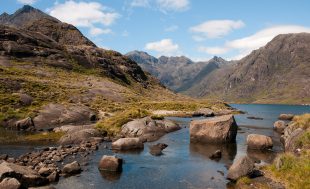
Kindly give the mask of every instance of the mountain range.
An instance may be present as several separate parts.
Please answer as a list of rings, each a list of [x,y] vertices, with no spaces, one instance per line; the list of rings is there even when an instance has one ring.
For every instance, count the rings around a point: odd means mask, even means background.
[[[310,33],[298,33],[296,34],[282,34],[277,36],[265,46],[255,50],[247,56],[237,61],[226,61],[220,57],[215,57],[208,61],[204,62],[194,62],[186,57],[163,57],[156,58],[151,56],[144,52],[136,51],[131,51],[125,55],[138,63],[145,71],[149,72],[156,77],[166,86],[174,91],[183,93],[194,97],[203,98],[211,98],[223,100],[228,102],[257,103],[310,103],[310,97]]]
[[[163,56],[156,58],[152,56],[145,52],[139,51],[133,51],[126,54],[126,56],[138,63],[142,68],[144,70],[150,73],[161,81],[162,84],[173,90],[177,92],[183,92],[187,90],[196,83],[200,81],[205,76],[209,73],[216,69],[218,69],[226,64],[234,63],[225,60],[219,57],[215,57],[208,61],[195,62],[188,58],[184,56],[176,57],[171,57]]]

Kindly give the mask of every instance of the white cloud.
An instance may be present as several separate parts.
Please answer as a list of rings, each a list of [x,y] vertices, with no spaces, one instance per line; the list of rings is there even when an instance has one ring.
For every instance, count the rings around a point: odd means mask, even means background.
[[[51,16],[53,16],[64,22],[72,24],[78,27],[85,27],[90,29],[89,33],[93,35],[98,35],[103,34],[110,33],[109,29],[98,28],[99,26],[103,27],[108,26],[115,22],[120,16],[119,14],[113,11],[108,8],[97,2],[77,2],[73,0],[69,0],[64,2],[63,4],[57,3],[51,8],[47,10]],[[96,23],[97,27],[93,27]]]
[[[93,36],[95,36],[105,34],[111,34],[112,32],[112,30],[110,29],[103,29],[95,27],[91,27],[89,33]]]
[[[173,54],[178,53],[179,49],[179,45],[174,43],[173,43],[172,39],[162,39],[162,40],[154,42],[147,43],[145,46],[145,49],[148,50],[152,50],[157,52],[161,54],[168,55],[169,55]]]
[[[193,36],[194,40],[201,41],[207,38],[219,38],[225,36],[234,30],[237,29],[244,27],[246,25],[240,20],[235,21],[233,20],[211,20],[202,23],[196,26],[191,27],[190,30],[192,32],[198,34]]]
[[[51,8],[48,12],[53,16],[64,22],[66,22],[72,24],[76,26],[88,27],[95,23],[99,23],[107,26],[112,24],[118,17],[119,19],[119,14],[115,12],[106,10],[109,8],[103,6],[102,4],[95,2],[76,2],[72,0],[69,0],[62,4],[58,4]]]
[[[213,55],[219,55],[224,54],[230,50],[229,48],[225,47],[208,47],[200,46],[198,49],[198,51],[207,53]]]
[[[22,4],[26,4],[30,5],[36,3],[37,0],[17,0],[18,2]]]
[[[236,56],[229,58],[232,59],[239,59],[245,56],[251,52],[252,51],[261,47],[265,45],[270,41],[276,36],[280,34],[297,33],[303,32],[307,32],[310,33],[310,27],[307,27],[295,25],[279,25],[277,26],[273,26],[259,31],[250,36],[226,42],[222,47],[204,47],[205,52],[209,53],[207,54],[215,54],[216,50],[218,50],[217,53],[218,53],[222,50],[223,54],[233,50],[237,50],[238,54]],[[206,50],[208,48],[209,52]],[[223,50],[226,49],[226,51]],[[213,49],[213,53],[212,52]]]
[[[149,7],[149,0],[133,0],[130,4],[131,7]]]
[[[166,32],[173,32],[179,29],[179,26],[176,25],[172,25],[166,28],[165,29]]]
[[[157,0],[157,4],[158,4],[160,10],[164,12],[173,11],[183,11],[188,9],[190,4],[189,0]]]

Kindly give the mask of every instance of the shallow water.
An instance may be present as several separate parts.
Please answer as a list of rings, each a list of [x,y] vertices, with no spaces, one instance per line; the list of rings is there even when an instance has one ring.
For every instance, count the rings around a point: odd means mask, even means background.
[[[166,135],[156,142],[145,144],[145,149],[139,152],[130,153],[117,153],[117,155],[125,160],[121,174],[114,175],[98,172],[97,165],[102,155],[109,154],[113,154],[113,152],[102,148],[95,154],[84,172],[80,175],[61,180],[55,186],[58,188],[73,188],[77,189],[84,188],[225,188],[228,182],[226,179],[227,167],[232,164],[235,159],[245,154],[255,158],[260,159],[266,162],[271,162],[274,157],[275,153],[282,150],[282,146],[279,140],[279,135],[272,129],[273,123],[277,118],[280,113],[293,113],[298,114],[310,112],[310,106],[263,105],[241,105],[233,104],[232,106],[249,113],[235,116],[239,128],[236,140],[237,144],[219,145],[207,145],[191,144],[189,140],[189,132],[188,128],[191,118],[168,118],[176,121],[181,125],[183,129]],[[245,143],[246,136],[251,133],[256,133],[271,136],[274,142],[274,147],[272,151],[262,153],[260,152],[251,152],[247,151]],[[159,157],[155,157],[149,154],[149,150],[148,146],[159,142],[165,143],[169,145],[164,151],[164,155]],[[218,161],[210,160],[209,157],[216,149],[221,149],[223,153],[223,157]],[[248,116],[254,116],[263,118],[263,120],[255,120],[247,119]]]
[[[116,153],[116,155],[124,159],[123,170],[121,174],[114,174],[100,173],[96,167],[102,155],[111,154],[115,153],[101,146],[99,150],[92,155],[88,164],[80,175],[74,176],[61,180],[53,186],[61,189],[104,188],[173,188],[226,188],[228,181],[226,180],[227,168],[232,164],[234,160],[243,155],[247,154],[252,157],[262,160],[266,162],[271,162],[276,152],[282,151],[282,146],[279,140],[279,136],[272,128],[275,121],[280,113],[291,113],[298,114],[310,112],[310,106],[265,105],[244,105],[234,104],[231,106],[247,112],[247,114],[236,115],[235,118],[239,128],[236,140],[236,144],[220,145],[207,145],[191,144],[189,140],[189,133],[188,129],[191,118],[168,118],[176,121],[182,126],[181,130],[166,135],[159,140],[153,143],[146,143],[144,150],[127,153]],[[251,152],[247,151],[245,142],[246,136],[251,133],[256,133],[271,136],[274,142],[274,147],[272,151],[262,153],[258,152]],[[10,146],[0,146],[0,153],[14,153],[18,154],[26,151],[30,151],[29,146],[20,145]],[[159,142],[165,143],[169,145],[163,152],[164,156],[156,157],[149,154],[149,146]],[[210,160],[209,156],[218,149],[222,149],[223,157],[218,161]],[[260,117],[264,120],[257,120],[247,119],[248,116]]]

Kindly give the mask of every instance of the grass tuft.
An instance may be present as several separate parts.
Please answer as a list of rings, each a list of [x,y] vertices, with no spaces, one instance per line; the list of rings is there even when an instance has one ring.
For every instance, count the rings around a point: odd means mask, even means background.
[[[131,108],[131,109],[121,112],[116,113],[114,116],[107,118],[97,123],[97,128],[106,132],[107,132],[108,135],[112,135],[113,136],[120,132],[120,130],[122,126],[123,125],[134,119],[146,117],[147,116],[151,114],[147,111],[143,109],[141,109]]]

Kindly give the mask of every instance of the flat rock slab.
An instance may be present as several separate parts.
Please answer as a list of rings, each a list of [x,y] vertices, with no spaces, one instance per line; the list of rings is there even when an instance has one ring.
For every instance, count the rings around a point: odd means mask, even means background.
[[[92,122],[96,117],[95,113],[87,107],[85,106],[79,105],[75,105],[65,106],[61,104],[50,104],[45,106],[33,120],[35,125],[36,129],[47,129],[54,128],[61,125],[72,124],[87,124]]]
[[[200,120],[197,120],[191,121],[190,126],[190,138],[191,142],[212,143],[221,143],[234,142],[236,138],[237,130],[237,125],[236,123],[233,115],[223,115],[225,116],[220,116],[212,118]]]
[[[63,145],[72,144],[79,144],[83,142],[89,141],[94,137],[100,137],[102,136],[99,130],[92,128],[88,129],[84,129],[71,132],[66,133],[65,135],[60,138],[59,143],[59,144]]]

